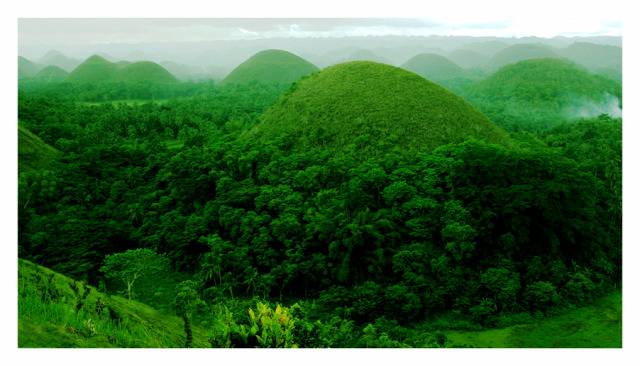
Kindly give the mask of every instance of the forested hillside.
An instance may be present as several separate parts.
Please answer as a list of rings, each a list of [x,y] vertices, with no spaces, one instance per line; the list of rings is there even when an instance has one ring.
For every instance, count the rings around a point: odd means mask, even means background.
[[[283,50],[256,55],[234,71],[225,82],[124,82],[116,76],[140,63],[121,66],[94,55],[60,82],[31,79],[19,83],[18,114],[20,141],[29,141],[28,157],[21,142],[18,189],[19,347],[483,347],[459,332],[503,329],[568,316],[579,307],[618,301],[622,275],[622,118],[608,113],[581,115],[566,99],[598,102],[623,97],[620,85],[560,59],[535,59],[508,65],[458,95],[413,72],[380,63],[361,61],[338,64],[322,70]],[[595,342],[549,340],[544,347],[620,347],[621,323],[619,316],[598,322],[597,329],[608,329],[615,336]],[[536,347],[532,328],[509,329],[514,335],[504,347]],[[269,69],[269,79],[257,80],[251,74]]]

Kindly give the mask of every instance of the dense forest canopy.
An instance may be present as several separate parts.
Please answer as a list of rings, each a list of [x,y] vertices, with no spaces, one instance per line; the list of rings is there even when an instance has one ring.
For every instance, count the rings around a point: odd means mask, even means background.
[[[51,77],[23,78],[18,93],[19,147],[18,256],[110,294],[138,300],[184,319],[188,347],[195,343],[191,327],[206,327],[211,347],[247,346],[354,347],[445,346],[442,336],[428,344],[417,342],[420,332],[444,329],[479,329],[512,325],[557,314],[601,297],[620,286],[622,267],[622,121],[618,114],[576,115],[571,118],[550,111],[566,111],[568,97],[599,103],[609,96],[621,100],[621,85],[563,60],[548,58],[523,61],[505,66],[482,81],[471,81],[460,96],[410,71],[372,62],[348,62],[319,71],[313,66],[289,81],[285,76],[259,81],[246,79],[226,82],[165,82],[155,63],[117,64],[94,55],[62,79],[52,80],[64,70],[49,69]],[[266,52],[243,64],[254,67],[267,55],[306,65],[293,54]],[[141,271],[132,282],[131,265],[143,267],[153,259],[155,271]],[[74,290],[98,308],[103,301]],[[25,62],[31,76],[38,72]]]

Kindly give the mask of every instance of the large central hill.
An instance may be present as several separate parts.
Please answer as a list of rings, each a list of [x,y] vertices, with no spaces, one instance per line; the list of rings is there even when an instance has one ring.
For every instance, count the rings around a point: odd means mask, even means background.
[[[355,61],[329,67],[298,82],[264,115],[262,120],[250,133],[262,139],[270,139],[286,133],[299,137],[296,141],[294,148],[315,147],[342,149],[367,145],[375,147],[390,142],[395,146],[430,150],[442,144],[462,141],[469,135],[490,143],[509,144],[509,139],[505,132],[496,127],[486,116],[463,99],[440,86],[406,70],[388,65],[364,61]]]
[[[124,64],[119,64],[111,62],[100,56],[94,55],[87,59],[70,73],[67,77],[65,81],[76,83],[128,82],[134,83],[138,82],[169,83],[175,83],[179,81],[176,78],[159,65],[153,62],[146,61]]]
[[[303,76],[310,74],[319,70],[316,66],[298,56],[286,51],[273,49],[259,52],[254,55],[238,66],[226,77],[222,80],[221,84],[233,83],[244,84],[256,81],[260,83],[293,83]]]

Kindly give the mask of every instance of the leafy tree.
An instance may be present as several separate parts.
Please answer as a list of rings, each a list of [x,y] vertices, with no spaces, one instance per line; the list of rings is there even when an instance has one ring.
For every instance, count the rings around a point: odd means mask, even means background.
[[[109,278],[120,279],[127,285],[127,293],[128,299],[131,299],[134,284],[136,280],[154,271],[161,271],[168,263],[165,257],[148,248],[140,248],[133,250],[128,250],[122,253],[118,253],[106,256],[104,262],[104,266],[100,268],[101,272],[105,273],[105,277]]]

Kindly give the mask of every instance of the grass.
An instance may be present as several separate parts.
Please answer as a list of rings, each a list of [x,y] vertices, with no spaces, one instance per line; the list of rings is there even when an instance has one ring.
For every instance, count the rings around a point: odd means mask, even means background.
[[[18,168],[19,172],[22,172],[31,170],[41,168],[61,153],[51,146],[47,144],[38,137],[22,126],[18,126]]]
[[[598,300],[592,304],[558,316],[549,317],[531,324],[513,326],[500,329],[493,329],[475,332],[463,331],[450,331],[445,333],[449,341],[457,345],[467,344],[479,348],[622,348],[622,291],[617,291]]]
[[[184,347],[185,340],[184,324],[182,318],[154,309],[144,304],[114,296],[108,296],[81,282],[76,281],[45,268],[24,260],[19,260],[18,283],[18,347],[25,348],[175,348]],[[205,332],[197,328],[193,328],[193,347],[209,347]]]

